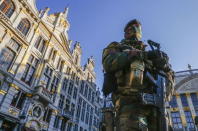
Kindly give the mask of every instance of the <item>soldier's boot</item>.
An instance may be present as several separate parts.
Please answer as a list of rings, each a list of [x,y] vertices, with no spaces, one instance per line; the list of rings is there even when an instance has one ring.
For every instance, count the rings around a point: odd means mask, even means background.
[[[116,131],[142,131],[139,127],[139,122],[138,117],[133,115],[132,117],[129,113],[128,115],[119,115],[118,118],[116,127]]]

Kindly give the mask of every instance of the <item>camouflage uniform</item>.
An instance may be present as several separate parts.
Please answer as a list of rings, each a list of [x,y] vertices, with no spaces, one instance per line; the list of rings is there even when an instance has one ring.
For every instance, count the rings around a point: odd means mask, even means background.
[[[115,81],[114,87],[108,87],[110,88],[114,88],[112,92],[112,98],[116,111],[116,118],[115,123],[116,127],[116,131],[140,131],[144,130],[140,128],[140,124],[141,124],[147,127],[149,131],[159,131],[159,120],[158,116],[160,110],[154,106],[150,105],[146,105],[142,104],[140,92],[149,93],[154,93],[148,82],[142,78],[144,73],[145,66],[144,59],[148,59],[147,51],[145,51],[145,47],[146,47],[142,41],[140,41],[141,36],[141,31],[137,29],[140,24],[137,20],[131,20],[125,28],[125,39],[120,42],[113,42],[108,45],[103,51],[103,56],[102,61],[104,69],[107,74],[112,74],[112,77],[114,77]],[[166,73],[170,77],[169,82],[169,87],[172,92],[172,82],[173,80],[172,73],[169,69]],[[135,75],[140,76],[135,80]],[[127,28],[129,28],[129,32],[127,35]],[[135,23],[135,27],[130,27],[134,25]],[[137,68],[139,71],[138,73]],[[133,74],[132,72],[133,69]]]

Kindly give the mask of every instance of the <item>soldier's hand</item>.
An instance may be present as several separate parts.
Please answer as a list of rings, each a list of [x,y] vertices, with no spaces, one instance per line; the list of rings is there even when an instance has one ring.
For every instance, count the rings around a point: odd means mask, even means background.
[[[140,56],[141,52],[140,50],[132,50],[128,51],[128,56],[129,58],[133,58],[137,56],[137,57]]]

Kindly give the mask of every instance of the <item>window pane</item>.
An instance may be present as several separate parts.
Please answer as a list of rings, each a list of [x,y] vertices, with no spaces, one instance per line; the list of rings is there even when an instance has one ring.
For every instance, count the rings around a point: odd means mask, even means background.
[[[20,48],[20,44],[16,41],[12,39],[11,40],[10,44],[9,42],[9,47],[13,50],[17,52],[17,50],[18,52]]]
[[[193,105],[195,110],[198,110],[198,101],[197,94],[196,93],[192,93],[190,94]]]
[[[35,67],[36,67],[38,63],[38,59],[35,58],[33,61],[32,65]]]
[[[23,33],[25,36],[28,32],[30,27],[30,24],[28,20],[27,19],[23,19],[23,21],[22,19],[17,28],[17,29]]]
[[[65,131],[66,125],[66,120],[64,119],[62,119],[61,127],[61,131]]]
[[[192,116],[190,111],[185,111],[185,113],[184,111],[187,123],[187,127],[190,129],[194,129],[195,128],[194,123],[192,119]]]
[[[33,80],[33,77],[38,65],[38,59],[37,59],[33,56],[31,55],[29,58],[27,63],[26,66],[22,79],[23,81],[30,85],[32,80]]]
[[[33,67],[30,67],[29,71],[26,77],[26,82],[31,82],[32,78],[34,74],[35,70]]]
[[[62,89],[66,91],[67,89],[67,85],[68,79],[66,78],[64,78],[63,85],[62,84]]]
[[[39,47],[39,50],[42,54],[45,48],[45,42],[46,41],[42,40]]]
[[[22,92],[18,102],[16,106],[18,109],[22,109],[25,98],[25,93]]]
[[[173,108],[177,107],[177,103],[176,96],[173,96],[170,102],[170,106]]]
[[[14,5],[10,5],[10,7],[5,14],[6,14],[7,17],[10,18],[14,11]]]
[[[73,98],[76,99],[77,97],[77,88],[74,88]]]
[[[13,13],[15,9],[15,7],[12,1],[10,0],[4,0],[0,6],[0,10],[4,13],[5,13],[5,14],[9,19]]]
[[[23,74],[22,78],[24,81],[26,77],[29,69],[30,67],[29,63],[28,65],[27,63]]]
[[[68,94],[71,95],[72,95],[73,89],[73,84],[74,83],[70,82],[68,90]]]
[[[17,102],[18,98],[19,99],[21,91],[20,93],[20,91],[14,95],[11,103],[12,106],[16,106]]]
[[[32,63],[34,57],[32,56],[34,55],[30,55],[30,58],[29,56],[28,62]]]
[[[35,44],[34,47],[37,48],[39,47],[39,44],[41,40],[41,39],[40,35],[37,39]]]
[[[0,5],[0,9],[3,13],[6,8],[6,4],[5,1]]]
[[[15,54],[13,51],[7,48],[4,48],[1,53],[0,56],[0,67],[7,70],[11,64],[14,58]]]
[[[182,124],[179,112],[171,112],[172,122],[173,126],[175,129],[180,128],[182,128]]]
[[[44,73],[43,80],[45,84],[44,86],[47,88],[48,88],[50,80],[50,77],[45,74]]]
[[[188,105],[187,98],[185,94],[181,94],[180,96],[182,104],[184,107],[188,107]]]

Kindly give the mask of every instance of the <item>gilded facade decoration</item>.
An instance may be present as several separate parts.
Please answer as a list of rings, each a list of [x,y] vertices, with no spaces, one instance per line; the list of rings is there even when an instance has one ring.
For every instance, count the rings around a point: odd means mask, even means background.
[[[68,32],[70,25],[67,19],[68,7],[62,12],[51,14],[48,13],[50,9],[46,8],[38,12],[36,7],[35,0],[2,0],[0,3],[0,81],[0,128],[4,131],[12,130],[14,131],[29,130],[40,131],[38,130],[47,131],[99,131],[100,113],[100,109],[102,105],[102,100],[100,92],[95,83],[96,77],[94,70],[94,61],[91,56],[83,67],[81,63],[82,50],[79,42],[76,42],[73,49],[71,49],[71,41],[68,37]]]

